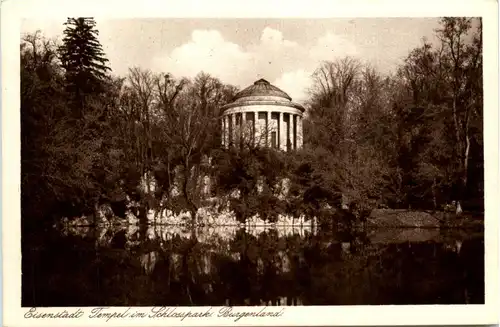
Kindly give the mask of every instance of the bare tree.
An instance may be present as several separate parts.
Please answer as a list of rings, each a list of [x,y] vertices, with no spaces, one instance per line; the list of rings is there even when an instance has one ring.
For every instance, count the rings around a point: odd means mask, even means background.
[[[326,61],[313,73],[313,87],[311,93],[310,108],[309,112],[311,119],[315,121],[315,126],[321,126],[325,131],[329,131],[323,138],[322,143],[336,145],[332,149],[336,152],[338,144],[349,138],[349,130],[347,127],[350,121],[352,114],[354,101],[359,83],[359,79],[361,71],[361,63],[356,59],[348,57],[334,62]],[[322,117],[316,120],[315,117]]]
[[[201,73],[191,83],[184,79],[176,83],[171,83],[171,91],[164,92],[160,102],[165,114],[162,131],[164,139],[170,148],[173,156],[177,157],[182,171],[182,179],[181,192],[189,207],[194,219],[194,215],[197,209],[200,190],[200,176],[203,172],[204,158],[210,155],[210,150],[220,146],[220,135],[221,131],[219,110],[222,105],[230,99],[235,92],[234,88],[223,84],[218,80],[206,74]]]
[[[472,134],[471,129],[473,122],[482,119],[482,20],[475,21],[469,18],[443,18],[441,22],[442,28],[437,31],[440,39],[444,47],[441,59],[449,74],[450,90],[450,98],[453,122],[455,132],[456,150],[458,158],[458,169],[460,173],[462,186],[465,190],[467,184],[468,168]],[[477,23],[477,31],[471,35],[470,31],[474,22]]]
[[[441,42],[435,47],[424,41],[423,46],[412,51],[400,71],[402,82],[402,89],[408,92],[407,108],[403,110],[407,124],[412,121],[412,127],[405,132],[408,144],[410,138],[414,146],[422,148],[417,154],[421,160],[421,177],[432,180],[432,189],[438,189],[441,180],[446,184],[453,184],[452,191],[455,200],[463,200],[465,193],[468,189],[469,163],[471,159],[471,148],[482,147],[482,108],[483,104],[482,85],[482,21],[466,18],[442,18],[441,28],[436,31]],[[429,133],[434,136],[428,140],[429,145],[424,147],[416,139],[424,140]]]
[[[141,171],[142,175],[146,177],[147,192],[150,193],[150,186],[149,173],[151,169],[151,165],[153,156],[152,138],[151,131],[153,106],[155,101],[155,95],[154,91],[155,81],[155,77],[151,71],[142,69],[135,67],[130,69],[127,81],[130,85],[131,92],[136,98],[136,103],[137,107],[135,108],[136,120],[138,124],[143,130],[145,139],[143,144],[139,147],[141,155],[141,162],[143,163]],[[133,130],[138,133],[137,127]],[[136,138],[139,142],[139,137]]]

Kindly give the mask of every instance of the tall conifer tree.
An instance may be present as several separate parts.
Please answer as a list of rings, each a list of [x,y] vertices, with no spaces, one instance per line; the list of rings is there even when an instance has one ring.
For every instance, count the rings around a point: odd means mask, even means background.
[[[107,65],[108,59],[106,58],[101,45],[98,39],[99,32],[96,28],[96,21],[92,18],[88,18],[81,17],[77,18],[68,18],[65,24],[63,44],[59,49],[59,54],[62,65],[66,72],[67,90],[76,97],[76,100],[83,105],[84,99],[88,94],[102,94],[106,89],[106,85],[109,79],[107,73],[110,69]]]

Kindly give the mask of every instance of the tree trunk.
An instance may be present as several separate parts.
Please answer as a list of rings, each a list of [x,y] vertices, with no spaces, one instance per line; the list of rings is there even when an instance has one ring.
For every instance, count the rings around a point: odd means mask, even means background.
[[[461,202],[463,202],[467,193],[468,173],[468,165],[470,150],[470,137],[467,130],[465,138],[466,143],[460,164],[460,170],[461,176],[459,177],[460,183],[459,193],[457,197],[456,214],[462,214]]]
[[[188,185],[190,177],[189,162],[189,160],[186,160],[184,164],[184,177],[182,190],[184,198],[188,206],[191,213],[191,218],[193,225],[196,223],[196,213],[197,209],[195,205],[191,199],[189,195],[188,189]]]
[[[470,138],[467,134],[466,141],[466,146],[464,156],[463,169],[464,169],[463,173],[462,180],[464,186],[464,190],[466,190],[467,186],[468,174],[468,165],[470,149]]]

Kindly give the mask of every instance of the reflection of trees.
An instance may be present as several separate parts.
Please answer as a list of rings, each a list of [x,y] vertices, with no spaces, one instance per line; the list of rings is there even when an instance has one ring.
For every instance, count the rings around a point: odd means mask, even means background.
[[[143,269],[146,274],[151,274],[154,269],[156,263],[158,258],[157,256],[157,252],[156,251],[153,251],[140,255],[140,261]]]
[[[221,231],[211,228],[192,230],[152,228],[147,231],[121,229],[82,234],[83,243],[77,243],[75,236],[67,236],[80,248],[89,246],[80,261],[71,260],[82,272],[77,269],[71,275],[81,284],[77,289],[90,284],[89,290],[84,290],[80,303],[108,305],[286,305],[430,303],[450,301],[476,303],[481,300],[479,280],[480,263],[471,254],[479,252],[478,247],[465,239],[457,252],[455,242],[446,243],[429,241],[417,243],[371,243],[364,234],[335,231],[301,235],[297,234],[284,236],[276,230],[267,230],[255,235],[242,229]],[[466,283],[460,294],[447,290]],[[62,252],[61,260],[65,260],[70,251]],[[472,269],[467,263],[472,261],[478,262]],[[442,294],[448,294],[448,298],[436,299]]]

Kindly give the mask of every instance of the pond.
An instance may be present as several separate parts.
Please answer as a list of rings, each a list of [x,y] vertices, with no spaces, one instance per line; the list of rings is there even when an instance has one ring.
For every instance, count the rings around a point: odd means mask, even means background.
[[[194,306],[285,305],[370,305],[393,304],[484,304],[484,245],[482,233],[452,230],[426,229],[382,229],[356,232],[324,230],[308,228],[248,229],[235,227],[201,228],[184,229],[177,226],[130,226],[123,227],[74,227],[61,230],[51,230],[39,235],[36,241],[23,242],[22,271],[22,306]]]

